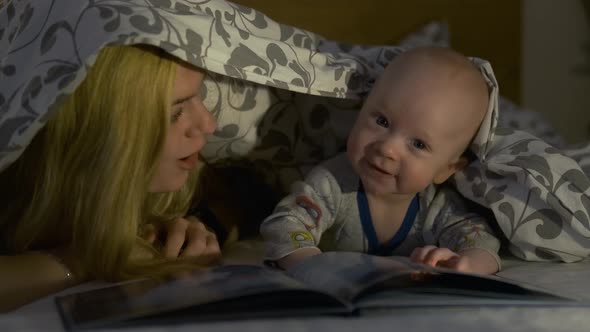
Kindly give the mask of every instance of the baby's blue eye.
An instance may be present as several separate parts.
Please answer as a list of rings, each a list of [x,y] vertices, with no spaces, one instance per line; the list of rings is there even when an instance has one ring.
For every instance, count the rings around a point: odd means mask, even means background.
[[[171,116],[171,122],[173,123],[177,122],[180,117],[184,111],[184,109],[182,108],[178,108],[177,110],[173,111],[173,114]]]
[[[413,147],[419,150],[423,150],[427,148],[426,144],[422,141],[418,139],[414,139],[412,142]]]
[[[381,116],[377,116],[375,122],[376,120],[377,125],[381,126],[385,128],[388,128],[389,126],[388,120],[385,117]]]

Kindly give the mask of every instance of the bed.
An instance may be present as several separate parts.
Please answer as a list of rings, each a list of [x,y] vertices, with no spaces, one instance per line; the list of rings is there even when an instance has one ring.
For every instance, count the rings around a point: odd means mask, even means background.
[[[185,320],[163,325],[124,327],[124,331],[152,331],[156,332],[171,331],[280,331],[357,331],[366,329],[381,330],[401,329],[420,332],[431,331],[475,330],[485,332],[514,331],[530,331],[543,332],[569,331],[573,332],[586,331],[590,323],[588,312],[590,308],[590,288],[587,281],[590,277],[590,262],[565,264],[534,262],[524,262],[514,258],[504,257],[503,263],[505,268],[499,275],[512,279],[526,282],[584,300],[579,306],[570,307],[542,306],[500,306],[454,307],[434,307],[385,310],[359,317],[325,317],[262,319],[199,323]],[[11,313],[0,316],[0,329],[4,331],[64,331],[62,323],[53,301],[53,296],[49,296],[19,309]],[[227,263],[257,263],[252,254],[260,251],[258,242],[241,242],[235,249]],[[88,283],[62,292],[57,295],[106,286],[105,283]],[[95,329],[95,331],[113,331],[113,329]],[[250,254],[244,255],[244,250],[249,250]]]
[[[518,108],[519,94],[519,5],[509,0],[482,8],[453,1],[420,1],[410,5],[387,5],[378,0],[347,5],[342,17],[362,12],[360,22],[352,18],[341,20],[350,24],[339,25],[327,19],[338,2],[285,1],[278,7],[275,2],[239,0],[241,4],[262,10],[258,12],[220,0],[196,4],[188,1],[151,2],[169,12],[200,14],[204,24],[214,27],[212,17],[231,22],[218,31],[219,49],[205,50],[186,43],[184,48],[171,44],[170,34],[153,35],[140,41],[168,47],[169,52],[210,70],[212,74],[208,78],[206,103],[218,117],[221,130],[204,152],[212,162],[229,157],[244,156],[255,166],[271,159],[272,181],[284,188],[313,164],[339,151],[359,103],[359,96],[365,93],[383,65],[399,48],[391,45],[431,45],[452,46],[469,55],[489,59],[501,84],[497,122],[506,129],[504,137],[513,138],[515,133],[523,132],[516,141],[535,142],[509,160],[523,161],[517,169],[500,166],[486,170],[523,173],[508,182],[495,182],[479,170],[479,184],[488,183],[485,195],[476,196],[472,188],[474,181],[466,177],[457,181],[466,196],[499,211],[504,201],[491,193],[510,188],[523,189],[522,184],[540,177],[555,179],[550,187],[545,186],[539,197],[540,206],[558,211],[560,219],[567,215],[568,221],[558,228],[549,220],[528,226],[536,236],[534,247],[526,247],[526,227],[522,227],[523,232],[511,236],[513,250],[504,257],[504,269],[499,275],[531,283],[590,301],[588,249],[590,251],[589,182],[587,176],[590,172],[587,146],[569,147],[545,120],[536,113]],[[587,303],[576,307],[495,307],[408,309],[377,313],[365,317],[256,320],[199,324],[193,323],[149,327],[151,331],[180,330],[228,331],[237,329],[274,331],[329,330],[354,331],[365,328],[389,329],[396,327],[418,331],[474,329],[485,331],[521,330],[526,331],[581,331],[590,326]],[[52,295],[0,317],[0,330],[63,330]],[[250,238],[226,248],[227,262],[258,263],[261,253],[260,241]],[[275,50],[275,46],[299,56],[302,71],[318,76],[294,75],[286,60],[260,61],[263,50]],[[26,130],[15,132],[0,149],[2,166],[18,155],[12,143],[29,141],[40,121]],[[374,35],[376,21],[373,15],[401,12],[399,25],[385,15],[380,19],[388,25],[381,35]],[[542,158],[551,167],[524,174],[529,161]],[[241,41],[245,47],[222,48],[228,41],[246,31],[251,35]],[[489,27],[502,12],[511,15],[496,30]],[[274,22],[271,18],[294,25],[323,32],[325,36]],[[126,37],[105,35],[122,43],[138,42],[131,34]],[[311,70],[306,65],[332,73],[341,71],[337,79],[329,79],[319,70]],[[63,291],[67,293],[102,285],[93,283]],[[295,130],[303,131],[307,145],[295,140]],[[32,106],[52,104],[55,100],[33,101]],[[499,40],[507,47],[501,51],[492,45]],[[333,63],[330,68],[318,64],[317,59]],[[355,44],[386,45],[373,47],[349,47]],[[457,36],[457,45],[449,42],[448,35]],[[47,6],[36,4],[37,13],[42,13]],[[269,121],[270,116],[282,115],[281,121]],[[508,226],[516,219],[502,215]],[[318,114],[323,115],[321,125],[313,121]],[[212,59],[213,54],[223,54],[224,60]],[[238,90],[251,92],[239,96],[231,93]],[[257,105],[244,112],[242,105]],[[190,23],[181,23],[192,27],[198,19],[194,18]],[[142,0],[128,2],[141,7]],[[282,44],[267,42],[281,38]],[[349,83],[359,77],[358,84],[353,86]],[[80,81],[81,74],[69,82]],[[386,6],[379,11],[372,6]],[[501,144],[514,144],[509,140]]]

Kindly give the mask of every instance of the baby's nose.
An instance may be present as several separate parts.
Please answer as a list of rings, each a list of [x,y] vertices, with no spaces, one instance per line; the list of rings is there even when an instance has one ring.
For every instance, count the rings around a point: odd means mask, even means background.
[[[395,160],[399,160],[402,152],[402,148],[400,140],[395,138],[388,138],[381,141],[378,146],[378,150],[381,155],[389,159]]]

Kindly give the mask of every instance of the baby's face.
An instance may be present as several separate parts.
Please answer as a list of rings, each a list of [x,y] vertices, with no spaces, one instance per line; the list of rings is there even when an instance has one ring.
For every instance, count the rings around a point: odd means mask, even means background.
[[[472,107],[480,106],[461,86],[457,86],[447,79],[441,79],[426,72],[419,72],[415,75],[383,77],[370,94],[362,108],[348,140],[347,152],[353,166],[362,181],[366,191],[377,195],[398,194],[412,196],[423,190],[432,183],[442,183],[456,171],[464,166],[464,161],[460,157],[479,126],[479,122],[466,121],[465,114]]]

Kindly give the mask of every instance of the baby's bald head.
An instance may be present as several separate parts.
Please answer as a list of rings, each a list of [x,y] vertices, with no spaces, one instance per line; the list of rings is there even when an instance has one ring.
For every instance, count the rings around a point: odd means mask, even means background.
[[[403,88],[406,95],[413,95],[414,101],[418,103],[423,96],[429,96],[437,102],[436,112],[445,114],[432,114],[439,122],[443,121],[454,138],[448,142],[457,145],[457,150],[464,151],[475,136],[487,111],[489,99],[489,90],[483,75],[477,66],[464,56],[448,48],[432,47],[420,47],[405,51],[396,57],[385,70],[375,87],[375,93],[383,93],[399,97],[399,94],[393,93],[392,89]]]

